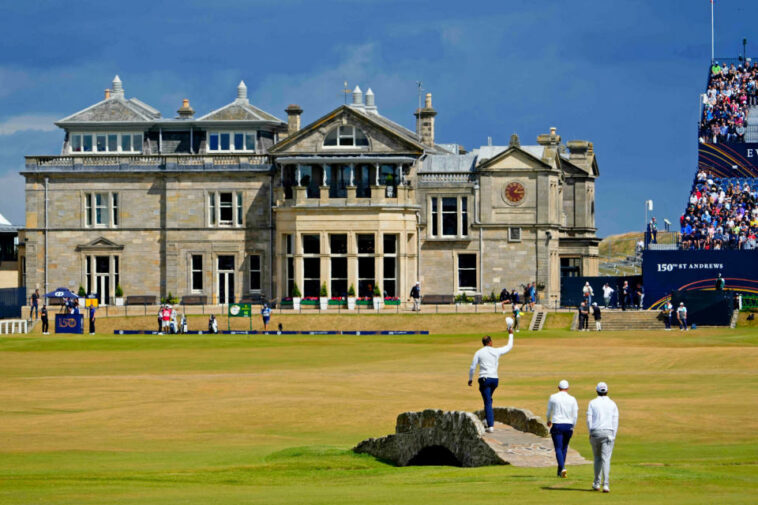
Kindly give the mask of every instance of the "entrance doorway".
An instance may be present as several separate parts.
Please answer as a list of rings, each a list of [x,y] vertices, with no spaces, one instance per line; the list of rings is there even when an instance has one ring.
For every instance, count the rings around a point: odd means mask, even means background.
[[[95,256],[95,281],[94,292],[97,296],[100,305],[108,305],[110,302],[110,256]]]
[[[217,257],[217,280],[218,304],[225,304],[234,303],[234,295],[235,291],[234,284],[235,279],[234,264],[234,256],[230,255],[225,255]]]

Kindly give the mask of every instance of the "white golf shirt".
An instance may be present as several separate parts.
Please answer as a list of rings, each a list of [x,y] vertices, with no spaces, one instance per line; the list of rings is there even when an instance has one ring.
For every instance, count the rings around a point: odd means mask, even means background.
[[[498,378],[498,371],[499,357],[509,352],[513,347],[513,334],[509,333],[508,345],[502,347],[496,348],[492,346],[485,346],[476,352],[472,361],[469,373],[469,380],[472,380],[477,364],[479,367],[479,378]]]
[[[618,428],[618,409],[615,403],[611,399],[606,396],[598,396],[589,403],[587,414],[587,426],[589,431],[598,430],[612,430],[614,439]]]
[[[575,425],[578,417],[578,405],[576,399],[565,391],[560,391],[551,395],[548,404],[546,417],[547,421],[556,424],[568,424]]]

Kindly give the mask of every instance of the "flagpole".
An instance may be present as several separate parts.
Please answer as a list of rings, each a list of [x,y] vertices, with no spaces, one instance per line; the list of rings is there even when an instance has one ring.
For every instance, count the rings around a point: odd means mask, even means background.
[[[711,60],[712,64],[715,59],[714,44],[714,0],[711,0],[711,57],[712,55]]]

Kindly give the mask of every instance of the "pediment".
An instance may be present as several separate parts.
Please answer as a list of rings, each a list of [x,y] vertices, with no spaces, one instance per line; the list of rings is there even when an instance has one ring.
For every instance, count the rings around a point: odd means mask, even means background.
[[[337,109],[308,125],[295,134],[280,142],[271,148],[269,152],[276,155],[293,154],[310,154],[331,155],[369,153],[392,154],[398,153],[407,154],[421,154],[425,147],[413,138],[415,134],[383,117],[371,113],[359,112],[347,106],[342,106]],[[329,133],[339,126],[353,126],[360,129],[368,138],[368,147],[334,147],[324,146],[324,140]]]
[[[480,158],[477,167],[478,171],[517,170],[540,170],[551,169],[552,167],[540,158],[535,155],[536,153],[531,153],[527,150],[517,146],[511,146],[503,151],[496,154],[490,158]]]
[[[213,111],[197,119],[200,121],[273,121],[283,123],[280,119],[252,105],[246,101],[236,101],[223,107]]]
[[[101,236],[86,244],[82,244],[77,246],[77,250],[82,251],[94,250],[105,251],[103,250],[112,251],[119,251],[124,249],[124,244],[118,244],[106,238]]]

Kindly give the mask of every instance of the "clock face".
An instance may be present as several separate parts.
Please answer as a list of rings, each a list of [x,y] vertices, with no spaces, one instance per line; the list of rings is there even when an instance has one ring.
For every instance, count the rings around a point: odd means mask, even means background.
[[[525,194],[525,188],[521,183],[517,182],[512,182],[506,185],[504,192],[507,201],[513,204],[517,204],[522,202],[524,198]]]

